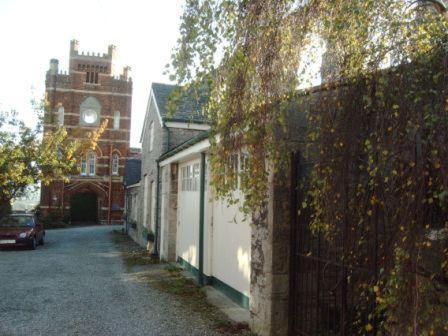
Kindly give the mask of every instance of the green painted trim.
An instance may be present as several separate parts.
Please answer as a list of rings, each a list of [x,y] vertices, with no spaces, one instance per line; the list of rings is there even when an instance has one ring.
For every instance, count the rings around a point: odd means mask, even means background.
[[[215,288],[223,293],[232,300],[244,308],[249,309],[249,297],[240,292],[222,281],[215,277],[211,277],[212,282],[211,285]]]
[[[189,263],[180,257],[179,258],[178,256],[177,261],[181,266],[181,267],[185,269],[191,273],[196,277],[198,277],[199,272],[197,268],[193,266]]]
[[[240,292],[217,278],[212,276],[208,276],[204,275],[204,283],[213,287],[221,292],[228,297],[233,301],[245,309],[249,309],[249,297]],[[196,277],[199,278],[199,270],[180,257],[178,257],[177,262],[185,269],[191,273]]]
[[[203,152],[201,153],[200,180],[200,190],[199,223],[199,275],[198,282],[200,286],[204,286],[204,274],[203,270],[204,266],[204,221],[205,199],[205,153]]]

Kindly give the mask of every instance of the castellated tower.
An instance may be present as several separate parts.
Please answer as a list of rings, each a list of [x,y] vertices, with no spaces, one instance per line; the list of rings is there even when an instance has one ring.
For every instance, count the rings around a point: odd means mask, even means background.
[[[50,67],[46,75],[46,93],[50,108],[45,118],[44,133],[64,126],[67,130],[70,139],[87,139],[87,133],[96,130],[106,118],[108,122],[105,132],[101,135],[96,149],[86,153],[78,158],[80,173],[70,176],[70,182],[56,181],[48,186],[41,185],[41,208],[44,215],[53,212],[61,214],[72,223],[121,223],[124,206],[124,195],[123,184],[124,166],[126,158],[131,155],[129,150],[130,140],[132,85],[132,81],[129,75],[130,67],[125,67],[119,76],[115,77],[116,46],[110,45],[107,53],[80,52],[78,40],[70,41],[69,67],[68,72],[60,72],[58,59],[50,59]]]

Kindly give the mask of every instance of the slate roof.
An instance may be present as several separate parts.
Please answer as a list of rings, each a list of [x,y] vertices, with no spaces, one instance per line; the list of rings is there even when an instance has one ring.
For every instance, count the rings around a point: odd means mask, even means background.
[[[181,95],[177,97],[176,92],[180,87],[176,85],[157,83],[152,83],[152,88],[159,111],[161,116],[164,121],[173,121],[190,122],[203,123],[207,122],[207,118],[203,112],[203,108],[207,102],[207,96],[204,92],[200,94],[197,93],[192,90],[189,92],[184,92],[180,91]],[[176,105],[176,107],[172,114],[169,105],[170,101]]]
[[[125,163],[125,171],[124,178],[123,182],[125,186],[129,186],[137,183],[140,182],[141,176],[141,160],[136,158],[130,158],[132,159],[127,159]]]

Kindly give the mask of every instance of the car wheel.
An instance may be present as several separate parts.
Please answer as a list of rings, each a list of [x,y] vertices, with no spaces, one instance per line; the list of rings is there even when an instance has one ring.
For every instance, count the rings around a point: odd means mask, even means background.
[[[37,245],[36,239],[34,236],[30,243],[30,246],[29,246],[31,250],[35,250]]]

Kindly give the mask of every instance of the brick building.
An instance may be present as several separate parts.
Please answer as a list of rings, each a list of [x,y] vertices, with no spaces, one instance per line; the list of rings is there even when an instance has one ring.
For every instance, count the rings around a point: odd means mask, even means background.
[[[79,41],[71,40],[70,47],[69,71],[64,73],[58,70],[58,60],[52,59],[46,77],[46,93],[50,106],[50,111],[45,119],[44,132],[53,130],[59,127],[66,127],[70,139],[87,139],[87,132],[95,131],[104,120],[108,119],[108,125],[99,140],[97,148],[79,158],[79,173],[71,176],[69,182],[56,181],[48,186],[41,186],[41,207],[44,214],[51,209],[59,209],[70,222],[97,222],[102,223],[121,222],[123,213],[124,203],[123,177],[125,160],[132,155],[130,148],[132,81],[129,75],[130,67],[124,67],[122,73],[116,78],[115,73],[116,47],[110,44],[107,54],[99,54],[79,52]]]

